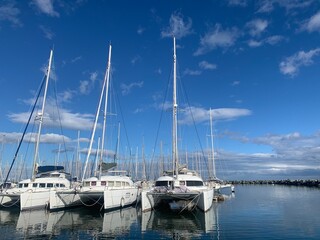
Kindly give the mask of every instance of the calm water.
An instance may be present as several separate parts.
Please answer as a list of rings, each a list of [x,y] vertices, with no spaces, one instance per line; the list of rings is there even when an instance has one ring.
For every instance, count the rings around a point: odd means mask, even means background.
[[[0,211],[0,239],[134,239],[320,239],[320,189],[265,185],[245,186],[237,185],[235,194],[230,194],[224,202],[215,203],[212,209],[206,213],[198,211],[191,214],[174,215],[157,211],[142,214],[138,209],[132,208],[106,213],[100,213],[91,209],[79,209],[50,213],[43,211],[22,212],[2,209]]]

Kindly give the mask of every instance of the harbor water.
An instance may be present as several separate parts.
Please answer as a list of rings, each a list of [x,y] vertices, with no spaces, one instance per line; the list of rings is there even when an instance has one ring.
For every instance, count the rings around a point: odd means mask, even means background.
[[[0,208],[0,239],[320,239],[320,188],[270,185],[236,185],[236,193],[224,192],[225,200],[220,202],[215,202],[212,208],[207,212],[195,211],[181,214],[157,211],[142,213],[139,208],[129,208],[103,213],[96,209],[78,208],[55,212],[39,211],[29,211],[21,212],[17,210]]]

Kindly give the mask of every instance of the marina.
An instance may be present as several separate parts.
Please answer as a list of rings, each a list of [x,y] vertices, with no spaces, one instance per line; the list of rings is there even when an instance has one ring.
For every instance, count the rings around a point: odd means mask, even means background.
[[[183,240],[204,239],[224,240],[235,239],[293,239],[320,240],[320,129],[319,95],[320,83],[320,0],[208,0],[142,1],[32,0],[28,1],[2,0],[0,4],[0,206],[0,240],[33,239],[65,240],[132,239],[154,240],[161,239]]]

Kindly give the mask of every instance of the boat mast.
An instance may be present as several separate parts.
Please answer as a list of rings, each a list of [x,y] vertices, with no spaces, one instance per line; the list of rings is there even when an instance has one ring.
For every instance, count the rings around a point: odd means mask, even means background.
[[[109,83],[110,72],[111,60],[111,43],[109,46],[109,53],[107,67],[105,75],[106,86],[105,93],[105,101],[103,117],[103,124],[101,145],[101,149],[99,163],[99,180],[101,177],[102,169],[103,155],[104,151],[105,135],[106,125],[107,109],[108,101]]]
[[[176,44],[175,37],[173,37],[173,43],[174,47],[173,56],[173,98],[173,127],[172,131],[173,143],[173,161],[176,178],[178,177],[178,166],[179,168],[178,161],[177,138],[177,111],[178,105],[177,105],[176,86]]]
[[[101,106],[102,101],[106,84],[107,81],[106,76],[104,79],[102,88],[101,93],[97,110],[95,118],[95,120],[91,136],[89,147],[88,151],[84,168],[82,178],[82,183],[84,180],[88,163],[92,149],[93,141],[95,134],[97,123]],[[109,56],[111,56],[111,46],[110,44],[109,51]],[[108,67],[109,65],[109,60],[108,62]]]
[[[50,76],[52,60],[53,56],[53,50],[51,50],[50,53],[49,62],[46,76],[46,80],[43,99],[42,105],[42,109],[39,116],[39,125],[37,137],[36,141],[34,158],[33,162],[32,179],[34,180],[37,173],[37,168],[36,163],[37,161],[39,148],[40,138],[42,126],[44,114],[45,105],[47,93],[48,85]]]
[[[212,160],[213,174],[213,178],[216,179],[216,170],[215,165],[214,150],[213,134],[212,121],[212,112],[210,107],[210,113],[209,111],[210,119],[210,129],[211,145],[211,152]]]
[[[80,131],[78,130],[77,146],[76,156],[75,171],[77,179],[78,180],[80,176],[79,175],[80,158]]]

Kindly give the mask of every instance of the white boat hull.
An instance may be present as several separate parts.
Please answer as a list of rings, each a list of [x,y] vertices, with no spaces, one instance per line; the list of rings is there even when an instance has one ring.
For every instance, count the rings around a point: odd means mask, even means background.
[[[213,189],[203,190],[202,192],[199,197],[200,197],[199,201],[197,203],[197,207],[201,210],[205,212],[207,212],[212,206],[214,194],[214,190]]]
[[[105,189],[104,192],[104,209],[107,210],[118,208],[121,208],[132,205],[137,201],[138,192],[138,188],[133,187],[133,188],[113,189]]]
[[[67,189],[69,190],[59,191],[50,191],[50,199],[49,206],[50,210],[56,210],[60,209],[73,207],[82,205],[79,194],[73,189]]]
[[[48,208],[50,200],[50,189],[46,189],[41,191],[37,191],[38,189],[36,190],[29,190],[23,193],[21,193],[20,198],[20,209],[21,211],[35,209],[43,209]]]
[[[168,204],[171,210],[178,211],[191,210],[195,207],[197,207],[201,210],[205,212],[209,210],[212,206],[213,199],[214,193],[213,189],[208,189],[200,192],[177,193],[171,192],[159,193],[155,193],[151,191],[142,191],[141,196],[141,204],[142,212],[150,211],[154,208],[156,208],[162,204]]]
[[[152,195],[151,195],[149,190],[143,190],[141,193],[140,197],[142,213],[143,212],[151,211],[154,207],[154,199]]]

